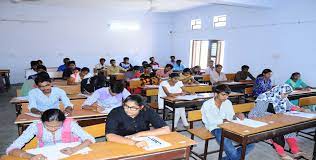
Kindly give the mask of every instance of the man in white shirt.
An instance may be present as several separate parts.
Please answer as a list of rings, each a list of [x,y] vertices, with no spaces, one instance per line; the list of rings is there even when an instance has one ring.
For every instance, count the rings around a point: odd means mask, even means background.
[[[214,61],[212,60],[209,61],[209,66],[207,66],[207,68],[205,70],[205,74],[210,75],[214,70]]]
[[[227,81],[227,79],[225,73],[221,72],[223,67],[221,66],[223,65],[218,64],[215,66],[215,70],[210,74],[210,80],[213,85],[219,82],[226,81]]]
[[[105,59],[104,58],[100,58],[100,63],[95,66],[95,69],[100,70],[108,68],[107,67],[107,65],[105,63]]]
[[[243,121],[244,117],[245,117],[243,113],[236,113],[235,115],[234,110],[232,104],[230,100],[228,100],[228,97],[231,91],[229,87],[226,85],[218,85],[215,89],[215,97],[203,103],[201,110],[202,116],[202,120],[205,126],[215,137],[218,144],[220,144],[221,140],[221,134],[222,130],[217,126],[224,123],[224,122],[228,122],[234,119],[238,118]],[[242,147],[235,148],[232,142],[233,141],[229,139],[225,139],[224,142],[224,150],[226,154],[227,157],[226,157],[222,159],[229,160],[236,160],[240,159],[241,155]],[[252,150],[254,149],[254,144],[248,144],[247,147],[246,151],[246,155]]]

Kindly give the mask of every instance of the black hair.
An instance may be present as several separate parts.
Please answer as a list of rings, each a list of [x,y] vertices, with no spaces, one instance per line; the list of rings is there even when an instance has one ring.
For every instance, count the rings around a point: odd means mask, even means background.
[[[292,73],[292,74],[290,78],[291,79],[293,80],[295,76],[300,75],[300,73],[299,72],[296,72]]]
[[[105,58],[100,58],[99,62],[100,61],[105,61]]]
[[[243,65],[241,68],[241,70],[249,69],[249,66],[247,65]]]
[[[81,72],[86,71],[89,73],[90,71],[90,69],[86,67],[83,67],[81,70]]]
[[[180,77],[179,74],[180,73],[172,73],[168,76],[171,78],[178,77]]]
[[[30,62],[31,68],[33,66],[37,66],[38,65],[38,61],[32,61]]]
[[[69,61],[71,59],[67,57],[63,59],[64,63],[67,59]]]
[[[112,93],[116,93],[117,94],[122,93],[124,89],[124,85],[123,81],[119,80],[111,80],[110,85],[110,89]]]
[[[133,101],[134,102],[139,106],[145,106],[146,104],[146,103],[143,97],[139,95],[135,95],[137,94],[133,95],[129,95],[123,102],[124,104],[129,101]]]
[[[45,111],[44,111],[41,117],[41,121],[44,122],[60,121],[63,122],[66,118],[64,114],[61,110],[57,109],[49,109]]]
[[[172,69],[173,69],[173,65],[171,64],[167,64],[165,67],[165,68],[170,67]]]
[[[264,69],[261,74],[258,75],[257,78],[259,77],[263,77],[263,75],[269,73],[273,71],[269,69]]]
[[[170,58],[175,58],[175,56],[170,56]]]
[[[181,63],[183,61],[179,60],[176,60],[176,63]]]
[[[124,57],[123,60],[126,61],[124,60],[129,60],[129,57]]]
[[[185,68],[183,71],[183,73],[188,73],[192,74],[190,68]]]
[[[219,94],[220,93],[224,92],[228,94],[232,93],[231,92],[231,89],[227,86],[229,85],[221,84],[219,86],[218,84],[215,88],[215,93]]]
[[[48,74],[49,73],[44,72],[40,72],[42,73],[37,74],[37,76],[34,81],[35,81],[35,84],[38,85],[40,83],[46,82],[50,82],[51,84],[51,80]]]
[[[155,57],[150,57],[149,59],[150,61]]]
[[[147,64],[143,67],[146,68],[144,69],[151,68],[153,67],[149,64]]]
[[[117,60],[114,59],[111,59],[110,62],[111,63]]]
[[[41,60],[37,60],[38,64],[40,63],[43,64],[43,61]]]
[[[147,64],[149,63],[147,61],[143,61],[142,64],[142,65]]]
[[[218,64],[214,66],[216,67],[214,68],[223,67],[222,65]]]
[[[43,69],[41,70],[47,71],[47,68],[43,65],[39,65],[37,66],[37,70]]]
[[[136,70],[140,70],[140,66],[133,66],[132,70],[135,71]]]
[[[68,65],[72,64],[76,65],[75,61],[69,61],[67,65],[70,66]]]

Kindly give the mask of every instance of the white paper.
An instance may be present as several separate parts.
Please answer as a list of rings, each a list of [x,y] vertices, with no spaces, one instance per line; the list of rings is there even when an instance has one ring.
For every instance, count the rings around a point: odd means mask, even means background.
[[[38,118],[42,116],[38,114],[34,114],[32,113],[28,112],[24,114],[34,117],[37,117]]]
[[[80,94],[77,95],[79,96],[83,96],[88,98],[90,95],[80,93]]]
[[[159,87],[156,85],[145,85],[145,87],[152,88]]]
[[[283,114],[294,116],[306,118],[316,118],[316,114],[314,113],[309,113],[294,111],[290,111],[292,112],[287,112]]]
[[[55,145],[48,146],[34,149],[27,150],[26,152],[31,154],[38,155],[36,154],[41,154],[48,158],[48,160],[57,160],[69,157],[69,156],[60,152],[60,150],[61,150],[68,147],[72,147],[76,146],[80,144],[80,142],[75,142],[71,143],[58,143]],[[87,154],[87,153],[92,150],[88,147],[87,147],[83,149],[73,154],[73,155],[78,154]]]
[[[196,94],[192,95],[191,95],[177,96],[176,99],[179,100],[193,100],[198,98],[198,95]]]
[[[236,123],[250,127],[255,128],[261,127],[267,125],[267,123],[253,120],[251,119],[246,119],[242,120],[236,119],[238,120],[233,120],[232,122]]]
[[[148,136],[144,137],[135,137],[137,138],[133,137],[132,139],[136,141],[145,141],[148,145],[148,146],[144,148],[144,149],[148,151],[158,149],[167,147],[171,146],[171,144],[165,141],[160,139],[160,138],[153,136]]]

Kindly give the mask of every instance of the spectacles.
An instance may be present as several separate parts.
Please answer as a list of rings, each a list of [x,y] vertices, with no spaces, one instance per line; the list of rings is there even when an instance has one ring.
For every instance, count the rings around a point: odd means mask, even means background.
[[[132,111],[136,111],[140,109],[139,107],[136,107],[124,105],[124,109],[127,109]]]

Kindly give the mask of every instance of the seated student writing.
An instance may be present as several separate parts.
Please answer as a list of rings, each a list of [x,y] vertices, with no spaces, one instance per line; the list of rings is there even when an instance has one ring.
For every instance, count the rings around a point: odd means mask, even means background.
[[[106,76],[104,75],[104,71],[100,71],[98,74],[98,75],[88,78],[82,80],[81,83],[81,93],[84,94],[91,94],[96,90],[98,89],[106,86]]]
[[[129,63],[129,58],[128,57],[124,57],[123,60],[124,61],[120,63],[119,66],[126,70],[128,70],[132,69],[133,66]]]
[[[113,75],[119,73],[126,72],[126,70],[121,67],[116,65],[116,61],[113,59],[110,60],[111,67],[110,65],[107,69],[107,74],[109,75]]]
[[[213,85],[218,83],[221,82],[227,81],[227,79],[225,73],[222,72],[222,67],[223,69],[222,65],[218,64],[215,66],[215,70],[212,72],[211,72],[210,76],[210,80]]]
[[[106,69],[108,67],[105,63],[106,59],[105,61],[105,58],[100,58],[99,62],[101,63],[98,63],[95,67],[95,69],[100,70]]]
[[[167,125],[157,113],[152,109],[145,106],[145,103],[142,97],[138,95],[130,95],[123,101],[123,106],[113,109],[108,116],[106,123],[106,137],[107,141],[125,144],[132,145],[142,148],[147,146],[146,142],[142,141],[136,141],[132,140],[133,137],[152,136],[156,136],[168,134],[170,133],[170,129]],[[150,130],[150,126],[154,127],[156,129]]]
[[[146,85],[158,85],[160,83],[160,79],[156,76],[155,72],[152,72],[152,66],[148,64],[144,66],[144,72],[140,77],[140,79],[142,83],[141,85],[143,86]]]
[[[254,81],[255,79],[249,71],[249,66],[245,65],[244,64],[241,68],[241,69],[242,70],[237,72],[235,77],[234,80],[234,81],[238,82],[244,80],[245,80],[249,77],[250,79]]]
[[[67,84],[72,84],[79,83],[84,79],[88,78],[92,76],[92,75],[88,73],[90,72],[89,68],[85,67],[84,67],[80,70],[79,68],[75,68],[73,71],[73,73],[67,81]]]
[[[169,76],[172,72],[173,66],[171,64],[167,64],[164,69],[157,70],[156,72],[156,76],[160,78],[168,78]]]
[[[258,75],[255,81],[255,83],[253,89],[253,93],[254,97],[258,97],[261,94],[268,91],[272,88],[272,83],[271,79],[272,75],[272,71],[269,69],[264,69],[261,74]]]
[[[175,65],[173,67],[173,71],[175,72],[179,72],[184,71],[182,70],[186,67],[181,63],[182,61],[181,60],[177,60]]]
[[[133,68],[125,73],[125,79],[126,81],[137,78],[140,78],[141,75],[140,68],[139,66],[133,66]]]
[[[245,116],[241,113],[237,113],[235,114],[232,103],[228,98],[229,95],[231,91],[229,87],[226,85],[221,84],[223,85],[220,85],[216,86],[215,91],[215,97],[203,103],[201,110],[202,116],[202,120],[206,128],[215,136],[216,140],[216,141],[219,145],[221,142],[222,129],[221,129],[217,126],[219,125],[232,120],[236,118],[243,120]],[[224,138],[224,151],[226,155],[227,156],[222,159],[229,160],[239,160],[241,156],[242,147],[235,148],[233,144],[232,140]],[[254,148],[254,144],[248,144],[246,148],[246,154],[248,154]]]
[[[158,105],[159,109],[163,109],[164,107],[164,99],[163,101],[162,97],[167,97],[167,96],[171,97],[182,96],[188,94],[188,92],[186,92],[183,84],[182,81],[179,81],[179,77],[180,77],[178,73],[171,73],[168,80],[164,81],[161,82],[159,86],[158,95]],[[175,113],[174,122],[175,130],[177,130],[177,124],[181,117],[182,121],[182,122],[185,128],[189,128],[189,124],[186,117],[185,107],[181,107],[183,108],[175,108]],[[171,107],[167,106],[166,106],[169,110],[173,110]]]
[[[197,65],[198,66],[195,66],[191,69],[192,75],[195,75],[193,76],[198,75],[202,75],[201,71],[201,67]]]
[[[47,74],[49,74],[47,72],[47,68],[46,67],[42,65],[38,65],[37,68],[37,73],[29,76],[28,79],[28,80],[33,79],[34,80],[37,76],[38,74],[43,72]]]
[[[189,68],[185,68],[180,76],[179,80],[182,81],[184,85],[199,84],[199,82],[195,80],[193,76],[192,75],[191,70]]]
[[[149,58],[150,62],[149,64],[151,65],[154,70],[155,70],[159,69],[160,65],[159,67],[159,63],[156,62],[154,57],[151,57]]]
[[[288,79],[285,83],[289,85],[295,90],[309,90],[312,88],[306,84],[301,78],[301,74],[299,72],[295,72],[291,75],[290,79]]]
[[[85,109],[91,109],[93,104],[96,102],[97,102],[97,111],[103,113],[108,113],[113,109],[122,105],[122,101],[131,94],[130,93],[126,88],[125,90],[124,85],[122,81],[114,80],[110,82],[110,87],[104,87],[97,90],[89,97],[88,97],[82,105],[82,108]]]
[[[68,62],[71,60],[68,58],[64,58],[63,61],[64,64],[59,66],[57,70],[57,71],[62,72],[67,68]]]
[[[65,91],[57,87],[52,87],[50,78],[45,76],[39,76],[35,79],[35,83],[38,87],[33,89],[29,91],[29,95],[28,99],[29,101],[29,105],[28,107],[31,112],[35,114],[41,114],[45,111],[49,109],[55,108],[59,108],[60,99],[65,107],[64,113],[68,115],[72,113],[73,108],[73,104],[72,104],[67,96]]]
[[[25,144],[27,144],[35,135],[38,140],[39,147],[49,146],[50,145],[54,145],[57,143],[61,143],[82,142],[78,146],[72,147],[68,147],[61,150],[63,154],[71,155],[95,142],[94,138],[83,130],[76,122],[71,119],[66,119],[64,113],[58,109],[51,109],[44,111],[41,117],[41,121],[37,122],[37,121],[30,124],[28,128],[6,149],[6,154],[10,155],[15,157],[28,159],[33,160],[44,160],[48,158],[40,154],[36,155],[31,154],[21,150]]]
[[[78,69],[78,70],[81,68],[76,67],[76,65],[75,61],[69,61],[67,67],[63,72],[63,76],[62,74],[63,79],[68,80],[66,79],[70,78],[71,74],[73,74],[74,69]]]
[[[259,95],[257,99],[256,98],[256,103],[255,107],[251,110],[249,114],[249,118],[253,118],[262,117],[269,115],[283,113],[290,111],[298,111],[305,112],[306,110],[292,104],[287,97],[293,91],[292,87],[287,84],[283,84],[285,85],[278,85],[271,89],[271,90]],[[281,159],[286,160],[294,160],[290,156],[286,154],[284,150],[285,142],[287,142],[289,146],[290,150],[294,157],[299,157],[303,155],[304,155],[304,153],[300,151],[299,147],[297,142],[296,133],[291,133],[283,136],[276,137],[271,140],[274,147]]]

